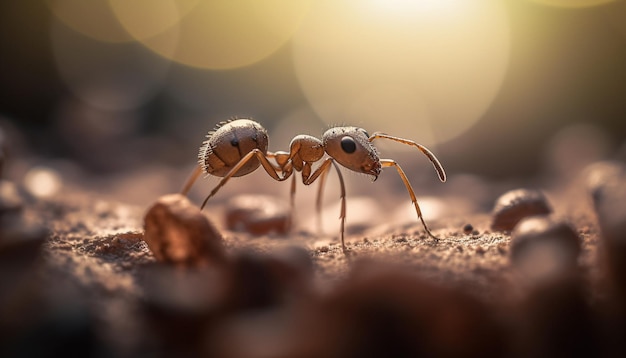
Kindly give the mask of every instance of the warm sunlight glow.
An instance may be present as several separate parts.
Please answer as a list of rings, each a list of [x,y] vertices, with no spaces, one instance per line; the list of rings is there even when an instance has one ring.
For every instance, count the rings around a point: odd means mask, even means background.
[[[153,97],[163,85],[170,63],[161,59],[140,46],[128,46],[124,44],[104,47],[100,43],[70,30],[59,21],[52,21],[50,31],[50,44],[54,61],[59,75],[70,91],[78,98],[94,107],[107,111],[124,111],[133,110],[143,105]]]
[[[286,43],[297,29],[309,6],[309,0],[273,0],[269,1],[243,0],[237,1],[225,0],[199,1],[195,4],[192,0],[175,2],[159,1],[159,6],[151,6],[152,1],[145,0],[140,3],[117,0],[110,0],[113,8],[123,26],[129,33],[155,52],[169,59],[194,67],[213,69],[230,69],[249,65],[264,59]]]
[[[459,11],[468,0],[371,0],[363,2],[366,4],[369,2],[372,10],[385,12],[399,16],[406,14],[410,15],[417,12],[424,13],[429,13],[433,15],[440,13],[455,11]]]
[[[107,42],[121,42],[138,41],[153,51],[167,59],[194,67],[212,69],[229,69],[250,65],[267,57],[289,41],[308,11],[310,0],[269,0],[265,1],[249,0],[213,0],[209,1],[195,0],[92,0],[88,1],[76,0],[46,0],[52,13],[63,23],[77,32],[94,39]]]
[[[611,3],[615,2],[615,0],[530,0],[530,1],[541,4],[546,5],[557,7],[570,8],[580,8],[591,7]]]
[[[425,144],[444,141],[459,135],[475,123],[485,112],[499,91],[509,60],[509,27],[507,15],[499,1],[444,0],[400,1],[321,0],[314,3],[308,16],[294,39],[293,53],[296,70],[302,89],[318,115],[328,124],[347,123],[364,126],[372,131],[383,131],[415,139]]]
[[[45,0],[48,6],[56,18],[72,29],[84,35],[100,41],[111,42],[121,42],[134,41],[134,38],[128,34],[120,24],[109,6],[109,0]]]

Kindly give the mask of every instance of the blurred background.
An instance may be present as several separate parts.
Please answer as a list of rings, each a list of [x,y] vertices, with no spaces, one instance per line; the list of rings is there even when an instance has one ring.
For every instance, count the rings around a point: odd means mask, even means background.
[[[196,162],[197,150],[207,132],[218,122],[233,116],[250,116],[263,123],[270,133],[270,150],[287,150],[290,139],[299,133],[320,136],[330,125],[354,125],[411,139],[430,147],[451,174],[469,174],[497,180],[534,177],[539,173],[571,174],[586,162],[623,156],[626,133],[626,1],[596,0],[272,0],[260,2],[253,0],[43,0],[1,2],[0,12],[0,124],[14,160],[9,168],[11,174],[34,182],[43,195],[72,180],[87,180],[94,190],[109,190],[121,199],[140,203],[165,191],[176,190]],[[432,183],[438,181],[427,160],[402,145],[379,143],[383,156],[398,159],[418,186],[422,176]],[[393,181],[403,191],[400,180]]]

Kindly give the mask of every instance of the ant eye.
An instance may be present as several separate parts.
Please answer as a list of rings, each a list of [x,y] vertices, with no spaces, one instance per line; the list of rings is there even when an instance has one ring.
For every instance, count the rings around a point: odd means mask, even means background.
[[[230,142],[231,145],[234,146],[238,146],[239,144],[239,142],[237,138],[233,138]]]
[[[344,136],[341,140],[341,148],[347,153],[354,153],[356,150],[356,144],[353,138],[348,136]]]

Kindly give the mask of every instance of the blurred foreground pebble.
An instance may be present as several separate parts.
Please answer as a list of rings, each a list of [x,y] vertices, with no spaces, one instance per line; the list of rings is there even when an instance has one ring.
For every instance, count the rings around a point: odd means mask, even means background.
[[[5,180],[0,180],[0,216],[4,217],[8,214],[16,213],[22,209],[23,205],[23,200],[18,192],[17,186],[12,182]]]
[[[402,267],[365,261],[357,263],[350,275],[312,309],[302,313],[303,319],[287,341],[293,350],[284,356],[298,357],[501,357],[507,349],[502,328],[490,309],[477,300],[458,290],[442,287],[421,278]]]
[[[521,288],[522,296],[520,301],[516,303],[516,319],[519,323],[516,330],[514,351],[523,357],[539,357],[574,356],[589,357],[598,355],[598,329],[589,301],[586,296],[578,260],[581,253],[581,239],[576,230],[568,222],[543,216],[533,216],[521,220],[515,227],[511,235],[511,261],[520,279],[513,283]]]
[[[222,236],[208,219],[203,215],[198,207],[194,205],[185,197],[179,194],[170,194],[162,197],[150,207],[144,217],[145,241],[157,260],[177,264],[192,266],[204,266],[211,263],[221,262],[224,258],[222,242]]]
[[[4,131],[2,127],[0,127],[0,179],[3,178],[5,164],[7,160],[8,150],[8,145],[6,136]]]
[[[498,198],[493,210],[493,220],[491,226],[492,230],[503,231],[511,231],[519,221],[526,217],[538,215],[545,215],[552,212],[551,208],[542,192],[537,190],[523,189],[517,189],[505,193]]]
[[[228,200],[226,208],[226,225],[228,229],[236,231],[245,231],[257,235],[261,235],[273,233],[280,234],[284,234],[289,231],[291,222],[291,214],[287,203],[272,196],[264,195],[240,195]]]
[[[578,260],[581,250],[580,238],[575,229],[567,222],[539,216],[522,219],[511,233],[511,261],[520,273],[532,281],[549,279],[566,274],[570,274],[577,269]]]
[[[182,270],[170,265],[153,264],[142,267],[139,272],[138,283],[142,291],[143,314],[145,318],[146,328],[151,334],[147,343],[164,356],[195,356],[202,352],[211,352],[208,356],[239,357],[253,356],[267,343],[259,339],[276,328],[270,326],[258,327],[254,324],[260,316],[273,317],[274,312],[285,310],[298,310],[313,297],[313,265],[307,250],[296,247],[284,247],[268,254],[262,254],[246,250],[235,252],[224,265]],[[251,324],[260,329],[253,332],[247,332]],[[275,342],[282,347],[288,344],[283,339]],[[288,338],[287,332],[282,332],[283,336],[277,338]]]
[[[48,231],[36,221],[34,217],[25,214],[24,201],[15,185],[11,182],[4,180],[0,180],[0,356],[4,356],[3,349],[15,349],[20,351],[24,348],[34,348],[28,346],[28,342],[14,342],[12,338],[23,333],[22,328],[27,334],[36,333],[27,331],[35,329],[31,325],[31,319],[36,321],[36,312],[40,311],[40,307],[32,307],[28,304],[36,301],[34,292],[39,291],[35,284],[36,272],[42,262],[41,257],[42,247],[48,235]],[[37,348],[28,351],[35,353],[44,351]]]
[[[197,269],[180,270],[170,265],[153,264],[141,267],[138,277],[138,284],[142,291],[142,312],[145,317],[146,333],[151,333],[147,343],[152,346],[164,357],[177,356],[192,356],[202,349],[204,337],[219,315],[224,296],[224,288],[223,277],[218,270],[208,267]]]
[[[626,168],[623,164],[615,162],[601,162],[593,165],[587,169],[588,188],[591,194],[602,236],[602,243],[600,260],[608,270],[608,275],[612,282],[622,304],[622,308],[626,318]]]
[[[230,263],[226,276],[227,294],[226,307],[227,311],[255,311],[269,309],[292,303],[311,293],[313,274],[313,264],[309,255],[305,249],[296,247],[285,247],[264,255],[249,251],[242,251],[235,254]]]
[[[542,280],[535,280],[525,289],[521,301],[515,304],[516,323],[516,345],[513,350],[521,357],[597,357],[603,354],[599,341],[601,333],[614,333],[600,330],[598,324],[598,318],[593,310],[581,277],[577,270],[566,270],[557,275],[551,273],[542,277]],[[555,251],[549,251],[545,256],[551,255],[553,259],[559,260],[559,253]],[[550,260],[548,256],[543,260]]]
[[[43,227],[34,221],[34,218],[24,215],[23,209],[24,201],[19,192],[17,187],[14,183],[4,180],[0,180],[0,269],[4,268],[8,269],[11,264],[29,264],[39,256],[40,248],[47,236],[47,230]],[[0,270],[0,276],[1,274],[7,270]]]

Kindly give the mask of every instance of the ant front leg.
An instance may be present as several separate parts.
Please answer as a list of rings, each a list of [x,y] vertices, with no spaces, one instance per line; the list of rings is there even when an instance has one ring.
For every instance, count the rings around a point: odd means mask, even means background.
[[[219,189],[225,185],[231,177],[233,177],[247,162],[256,157],[260,162],[265,171],[276,181],[284,181],[288,176],[281,177],[278,173],[276,168],[272,165],[266,157],[266,154],[259,149],[255,148],[244,156],[220,181],[217,185],[206,198],[203,202],[200,208],[203,209],[209,199],[215,195]]]
[[[411,198],[411,200],[416,210],[418,217],[423,225],[424,228],[428,235],[437,241],[440,239],[433,235],[425,222],[415,194],[411,185],[405,173],[402,169],[398,163],[393,160],[389,159],[381,159],[382,167],[395,167],[405,186]]]

